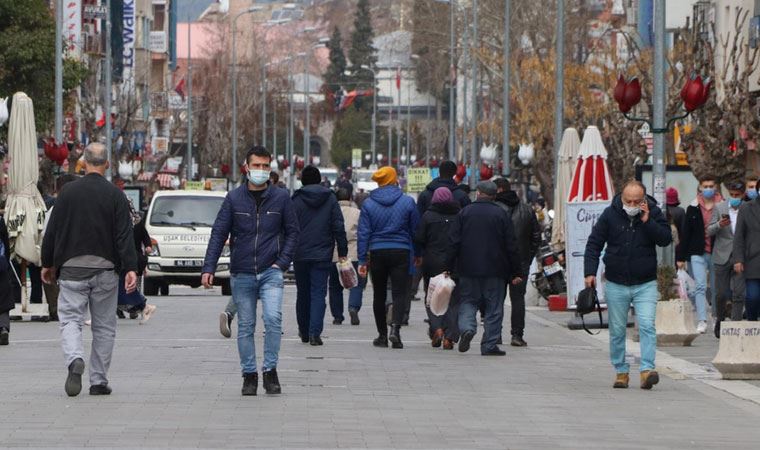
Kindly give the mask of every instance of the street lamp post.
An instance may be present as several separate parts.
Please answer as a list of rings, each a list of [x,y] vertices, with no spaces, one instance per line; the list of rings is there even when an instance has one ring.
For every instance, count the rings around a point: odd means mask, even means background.
[[[56,0],[56,24],[55,57],[55,136],[56,144],[59,145],[63,142],[62,128],[63,120],[63,71],[62,51],[63,41],[63,0]]]
[[[457,0],[436,0],[439,2],[449,4],[450,45],[449,56],[450,61],[449,72],[449,134],[448,159],[454,161],[456,151],[455,147],[456,143],[456,102],[455,104],[456,80],[455,53],[456,52],[455,13],[457,6]]]
[[[471,143],[470,166],[470,175],[469,180],[470,188],[474,191],[476,186],[475,181],[477,158],[477,143],[478,145],[477,133],[479,113],[478,105],[479,87],[478,79],[479,75],[477,57],[474,57],[472,63],[472,81],[473,85],[472,94],[472,108],[473,134]],[[472,6],[473,12],[473,49],[479,47],[478,22],[479,12],[479,4],[478,0],[473,0]]]
[[[559,168],[559,149],[562,137],[564,124],[564,62],[565,18],[565,9],[564,0],[557,0],[557,33],[555,57],[555,82],[556,86],[555,101],[555,119],[554,142],[554,168],[555,180],[558,180]]]
[[[502,126],[503,130],[502,143],[502,174],[506,179],[510,174],[510,131],[509,127],[510,119],[510,45],[511,0],[504,0],[505,6],[505,14],[503,40],[503,57],[504,61],[503,68],[503,109]]]
[[[375,70],[365,64],[360,67],[365,70],[371,70],[373,77],[373,101],[372,124],[371,147],[372,158],[372,162],[376,164],[376,132],[377,110],[377,74]]]
[[[267,142],[267,79],[266,70],[269,64],[268,63],[263,65],[262,70],[262,138],[261,145],[266,148]]]
[[[112,166],[111,162],[112,156],[112,126],[111,119],[112,97],[112,65],[111,42],[111,28],[112,26],[110,13],[111,9],[111,0],[106,0],[106,7],[105,32],[106,36],[105,43],[105,62],[104,66],[105,76],[105,97],[104,101],[105,107],[105,124],[106,136],[105,143],[109,164],[106,170],[106,177],[108,181],[112,181]]]

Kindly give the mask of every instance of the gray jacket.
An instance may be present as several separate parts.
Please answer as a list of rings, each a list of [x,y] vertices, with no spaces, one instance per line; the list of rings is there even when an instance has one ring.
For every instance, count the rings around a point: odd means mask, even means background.
[[[760,279],[760,200],[756,199],[745,203],[740,207],[736,227],[733,246],[733,256],[735,263],[743,263],[745,279]]]
[[[719,202],[713,209],[711,221],[707,227],[707,234],[714,239],[712,250],[712,263],[722,265],[729,263],[733,264],[732,255],[733,251],[734,233],[731,226],[721,227],[719,223],[723,215],[728,215],[730,206],[727,201]]]

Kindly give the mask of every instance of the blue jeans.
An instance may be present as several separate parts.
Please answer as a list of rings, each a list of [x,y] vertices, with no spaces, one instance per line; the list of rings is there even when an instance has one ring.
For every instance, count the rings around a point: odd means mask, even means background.
[[[256,275],[248,274],[233,274],[231,278],[232,297],[237,308],[238,320],[238,333],[237,340],[241,366],[243,374],[257,373],[254,336],[256,323],[257,298],[261,300],[265,330],[263,371],[268,371],[276,368],[281,344],[282,321],[283,273],[279,268],[270,268]]]
[[[459,310],[459,330],[461,334],[465,332],[475,333],[477,329],[476,313],[481,302],[485,303],[485,311],[484,334],[481,343],[481,353],[497,348],[497,343],[502,333],[502,325],[504,313],[504,303],[506,292],[506,284],[504,279],[496,277],[486,278],[477,278],[461,277],[459,283],[461,303]]]
[[[690,267],[692,275],[696,283],[696,287],[694,296],[691,300],[695,307],[698,321],[707,321],[707,302],[706,297],[708,277],[707,279],[708,270],[710,273],[710,280],[711,294],[713,309],[713,314],[717,315],[716,303],[714,299],[715,289],[715,276],[711,261],[711,254],[707,253],[702,255],[692,255],[690,259]]]
[[[301,337],[320,336],[323,330],[327,291],[328,279],[332,264],[329,260],[325,262],[302,261],[294,263],[297,291],[296,308],[299,331]]]
[[[343,288],[340,283],[338,271],[336,265],[332,264],[330,275],[329,286],[330,309],[333,317],[342,321],[345,320],[343,302]],[[359,285],[349,290],[349,300],[348,304],[349,310],[354,310],[359,311],[362,305],[363,293],[367,283],[367,277],[359,277]],[[356,271],[358,269],[358,262],[355,261],[352,263]]]
[[[746,296],[745,307],[747,319],[749,321],[758,321],[758,317],[760,316],[760,279],[746,279]]]
[[[657,341],[655,325],[656,308],[658,296],[656,280],[642,284],[629,286],[617,284],[607,281],[605,285],[605,296],[608,309],[610,341],[610,355],[611,361],[617,373],[629,373],[629,365],[625,362],[626,342],[626,330],[628,313],[632,303],[635,310],[639,328],[641,358],[640,371],[654,370],[655,366],[656,345]]]

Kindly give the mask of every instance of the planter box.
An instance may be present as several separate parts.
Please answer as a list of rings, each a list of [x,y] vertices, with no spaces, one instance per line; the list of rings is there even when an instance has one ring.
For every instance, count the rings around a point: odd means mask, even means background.
[[[689,346],[699,336],[694,321],[694,310],[689,300],[675,299],[667,301],[658,301],[657,304],[655,325],[657,337],[657,346],[664,347]],[[638,325],[637,320],[631,337],[635,342],[639,342]]]
[[[721,339],[718,353],[713,361],[713,365],[720,371],[723,379],[755,380],[760,379],[760,322],[740,321],[732,322],[726,321],[721,323]]]

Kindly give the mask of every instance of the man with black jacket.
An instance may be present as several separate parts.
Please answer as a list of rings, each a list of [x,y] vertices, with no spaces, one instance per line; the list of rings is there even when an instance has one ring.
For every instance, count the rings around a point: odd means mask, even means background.
[[[501,335],[506,282],[510,282],[514,285],[520,284],[527,276],[520,262],[512,221],[505,211],[492,200],[497,194],[497,186],[492,181],[482,181],[477,186],[478,200],[463,209],[451,229],[451,247],[447,257],[446,268],[448,272],[455,272],[460,276],[459,286],[461,298],[459,317],[460,338],[458,351],[467,352],[477,329],[476,313],[481,302],[485,303],[484,335],[481,344],[481,354],[485,356],[503,356],[507,354],[496,345]]]
[[[511,188],[510,182],[505,177],[494,180],[498,190],[495,199],[496,203],[504,209],[511,218],[516,238],[521,268],[520,273],[528,274],[531,263],[541,244],[541,228],[538,222],[536,215],[531,207],[521,202],[518,196]],[[523,347],[528,345],[523,339],[525,324],[525,298],[527,283],[527,276],[519,284],[509,286],[509,291],[511,306],[511,345],[517,347]]]
[[[116,316],[119,273],[125,273],[125,287],[128,294],[136,289],[137,256],[135,251],[128,200],[122,191],[105,179],[104,175],[109,163],[104,144],[95,143],[87,146],[84,154],[86,175],[79,180],[67,184],[58,197],[43,240],[42,251],[42,280],[51,285],[58,279],[60,290],[58,307],[62,344],[69,372],[64,389],[69,396],[77,396],[81,390],[81,376],[84,371],[84,351],[82,341],[82,328],[88,306],[91,314],[93,339],[90,363],[90,395],[110,395],[111,389],[108,385],[107,373],[110,365],[116,330]]]
[[[615,388],[627,388],[629,383],[629,366],[625,359],[626,331],[628,313],[632,303],[638,320],[641,350],[640,379],[642,389],[650,389],[659,382],[659,376],[655,369],[656,340],[655,316],[658,297],[657,286],[657,246],[664,247],[671,243],[672,237],[670,226],[653,198],[647,197],[644,185],[637,181],[629,181],[621,193],[614,197],[611,206],[606,208],[594,226],[587,242],[584,259],[585,287],[595,287],[600,256],[604,248],[605,278],[605,298],[608,306],[610,341],[610,357],[616,372]]]
[[[452,193],[454,201],[458,202],[461,208],[463,208],[471,203],[468,193],[453,179],[456,174],[457,167],[455,163],[451,161],[445,161],[441,163],[439,170],[439,176],[427,185],[425,190],[419,194],[417,201],[417,207],[420,217],[429,209],[432,200],[433,194],[438,187],[447,187]]]

